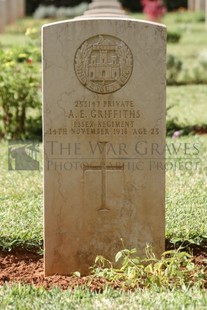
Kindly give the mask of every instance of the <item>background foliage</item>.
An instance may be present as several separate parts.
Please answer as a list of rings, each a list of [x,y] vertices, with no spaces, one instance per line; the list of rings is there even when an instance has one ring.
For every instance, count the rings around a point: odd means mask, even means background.
[[[37,30],[33,28],[34,29],[27,29],[26,35],[27,39],[27,44],[24,46],[17,45],[6,49],[0,48],[0,127],[0,138],[9,139],[41,138],[41,94],[40,61],[41,60],[39,35]]]
[[[27,14],[31,15],[40,4],[47,5],[54,5],[58,7],[62,6],[65,7],[70,6],[74,6],[80,4],[83,0],[27,0],[26,5]],[[120,0],[124,7],[129,9],[130,10],[135,12],[138,11],[142,11],[142,9],[141,0]],[[169,11],[177,9],[181,7],[187,8],[187,0],[165,0],[166,5]],[[85,0],[83,1],[86,2],[91,2],[91,0]]]

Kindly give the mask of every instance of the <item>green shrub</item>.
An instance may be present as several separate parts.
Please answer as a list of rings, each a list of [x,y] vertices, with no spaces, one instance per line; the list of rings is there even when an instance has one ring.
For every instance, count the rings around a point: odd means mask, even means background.
[[[92,268],[92,274],[96,277],[106,279],[110,285],[124,289],[134,289],[138,287],[155,288],[173,288],[190,287],[196,282],[199,287],[203,287],[205,282],[205,273],[203,268],[195,265],[193,261],[193,257],[189,254],[185,252],[181,252],[180,249],[168,251],[163,253],[160,259],[157,259],[148,245],[146,248],[146,258],[142,259],[136,256],[136,249],[129,250],[125,249],[117,253],[115,257],[115,264],[101,256],[96,256],[95,264]]]
[[[68,18],[72,18],[76,16],[82,15],[85,11],[87,9],[88,5],[86,2],[83,2],[78,5],[73,7],[56,7],[55,5],[51,5],[47,6],[41,4],[36,10],[33,15],[35,19],[52,18],[64,18],[62,17]]]
[[[194,83],[198,84],[199,83],[207,83],[207,52],[204,52],[199,55],[198,60],[196,64],[193,68],[192,71],[193,79]]]
[[[175,17],[174,21],[177,23],[197,23],[204,22],[205,20],[205,13],[203,12],[190,12],[188,11],[187,13],[179,12],[175,13]]]
[[[203,12],[196,12],[195,19],[196,22],[205,22],[205,13]]]
[[[179,42],[181,38],[181,34],[177,32],[168,31],[167,36],[167,42],[172,43],[177,43]]]
[[[168,85],[170,85],[177,84],[180,73],[182,69],[182,61],[177,57],[171,54],[168,54],[167,57],[167,81]]]
[[[202,66],[203,65],[199,63],[195,65],[192,70],[192,82],[195,84],[200,84],[207,83],[207,73],[206,69]]]
[[[207,55],[206,51],[202,52],[198,55],[198,56],[195,63],[190,67],[185,67],[182,71],[180,82],[183,84],[206,84],[207,82]]]
[[[40,82],[39,67],[35,64],[29,51],[19,48],[4,51],[0,50],[0,107],[1,111],[0,124],[0,138],[12,138],[16,139],[29,137],[29,133],[27,129],[29,113],[34,113],[39,117],[41,104],[40,95]]]

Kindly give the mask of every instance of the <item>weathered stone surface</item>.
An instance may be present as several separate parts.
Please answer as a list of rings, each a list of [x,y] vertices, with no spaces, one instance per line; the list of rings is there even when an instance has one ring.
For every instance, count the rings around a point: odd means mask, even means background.
[[[157,257],[164,251],[165,233],[165,173],[164,169],[165,129],[165,62],[166,30],[164,26],[147,22],[122,18],[86,18],[82,20],[72,20],[48,25],[43,28],[43,40],[44,158],[45,251],[45,274],[68,274],[78,270],[83,274],[87,274],[97,255],[101,255],[113,260],[115,253],[123,248],[121,237],[126,248],[136,248],[139,255],[144,256],[146,244],[151,244]]]

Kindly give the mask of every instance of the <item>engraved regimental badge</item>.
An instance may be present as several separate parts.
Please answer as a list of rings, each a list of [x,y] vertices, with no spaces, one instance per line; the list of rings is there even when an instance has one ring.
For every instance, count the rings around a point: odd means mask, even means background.
[[[81,83],[88,89],[96,93],[106,94],[114,92],[120,89],[126,84],[130,77],[132,72],[133,66],[133,57],[131,52],[128,46],[124,42],[117,38],[109,35],[100,35],[88,39],[85,41],[83,43],[77,51],[75,57],[75,71],[78,78]]]

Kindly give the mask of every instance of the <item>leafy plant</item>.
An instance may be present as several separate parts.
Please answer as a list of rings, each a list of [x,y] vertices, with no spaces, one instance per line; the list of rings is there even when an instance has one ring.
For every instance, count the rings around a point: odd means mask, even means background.
[[[96,256],[95,265],[91,268],[94,276],[104,278],[111,283],[116,286],[116,285],[120,286],[124,289],[131,289],[139,287],[145,287],[149,288],[153,287],[166,288],[177,288],[185,286],[189,287],[193,285],[194,282],[197,282],[198,286],[202,287],[204,283],[205,275],[203,268],[199,268],[193,263],[191,254],[189,254],[180,250],[172,250],[162,253],[161,259],[157,259],[148,245],[146,248],[146,258],[143,259],[139,257],[135,256],[137,250],[133,249],[131,250],[125,249],[117,253],[115,257],[115,267],[113,263],[102,256]]]
[[[69,7],[57,7],[54,5],[44,6],[46,5],[40,4],[39,6],[35,11],[33,15],[35,19],[50,18],[64,18],[62,17],[72,18],[76,16],[82,15],[87,8],[88,6],[89,5],[85,2],[83,2],[76,5],[77,6]]]
[[[196,64],[193,68],[192,71],[193,79],[194,83],[198,84],[207,83],[207,52],[205,51],[206,52],[202,53],[198,56],[198,60]]]
[[[188,10],[187,14],[185,14],[182,12],[177,11],[174,15],[175,17],[175,22],[178,23],[197,23],[204,22],[205,20],[205,13],[203,12],[189,12]]]
[[[205,22],[205,13],[203,12],[196,12],[195,19],[196,22]]]
[[[0,120],[1,122],[0,133],[0,137],[9,138],[23,138],[27,136],[27,113],[29,109],[40,109],[40,91],[39,93],[40,85],[39,72],[37,67],[33,62],[28,50],[17,48],[15,49],[10,49],[5,51],[1,50],[0,55],[0,107],[2,111]]]

